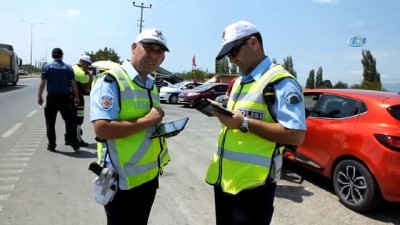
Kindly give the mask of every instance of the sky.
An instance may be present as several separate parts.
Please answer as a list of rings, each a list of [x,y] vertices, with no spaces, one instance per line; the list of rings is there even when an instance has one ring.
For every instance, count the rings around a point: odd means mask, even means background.
[[[226,26],[240,20],[246,20],[254,24],[262,34],[266,54],[281,64],[284,58],[291,56],[300,83],[304,86],[311,69],[323,68],[323,79],[329,79],[334,84],[340,80],[351,85],[361,83],[363,68],[361,62],[363,49],[370,50],[376,61],[383,85],[388,90],[400,92],[400,0],[232,0],[228,1],[202,0],[143,0],[134,4],[152,7],[143,9],[143,29],[152,28],[159,28],[167,39],[170,52],[166,53],[166,58],[161,66],[172,72],[192,71],[192,59],[195,54],[197,68],[211,72],[215,72],[215,57],[221,48],[223,31]],[[140,30],[141,8],[133,6],[133,1],[121,0],[73,0],[63,1],[41,0],[32,1],[20,0],[7,1],[1,0],[1,15],[0,43],[12,44],[25,65],[30,63],[31,38],[32,40],[32,64],[40,60],[51,60],[51,51],[55,46],[63,49],[65,62],[71,64],[77,63],[79,56],[85,52],[95,52],[106,47],[114,49],[122,59],[130,59],[130,47]],[[359,47],[349,46],[347,41],[356,36],[366,37],[366,45]]]

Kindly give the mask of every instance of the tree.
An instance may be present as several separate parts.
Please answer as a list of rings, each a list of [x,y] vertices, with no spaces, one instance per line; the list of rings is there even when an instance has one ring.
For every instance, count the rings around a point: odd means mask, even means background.
[[[306,81],[306,87],[304,88],[309,89],[314,89],[315,87],[315,72],[313,68],[310,72],[308,77]]]
[[[121,63],[120,58],[120,56],[111,48],[106,47],[102,50],[103,49],[100,49],[96,52],[91,51],[91,53],[87,52],[85,52],[85,54],[90,56],[92,60],[92,62],[94,62],[102,60],[109,60],[117,63]]]
[[[321,87],[326,88],[332,88],[333,87],[331,81],[329,80],[324,80],[323,82],[323,86]]]
[[[319,88],[323,87],[324,83],[323,85],[323,72],[322,67],[319,67],[316,75],[315,84],[315,88]]]
[[[216,65],[215,72],[217,74],[229,74],[229,64],[228,59],[226,56],[220,60],[216,60],[215,65]]]
[[[381,90],[382,86],[380,78],[380,74],[376,69],[376,61],[369,50],[363,50],[362,53],[362,59],[361,61],[363,65],[363,80],[361,84],[361,88],[363,89],[376,90]]]
[[[188,71],[189,72],[183,71],[182,73],[178,73],[176,74],[184,80],[195,80],[199,82],[204,82],[214,76],[214,74],[210,73],[199,68],[199,69]]]
[[[348,84],[340,81],[338,81],[333,87],[333,88],[348,89]]]
[[[284,59],[283,65],[282,65],[285,70],[286,70],[295,77],[297,78],[297,73],[294,69],[293,61],[292,60],[292,56],[289,56],[285,58]]]
[[[237,65],[235,64],[231,64],[230,71],[231,74],[237,74]]]

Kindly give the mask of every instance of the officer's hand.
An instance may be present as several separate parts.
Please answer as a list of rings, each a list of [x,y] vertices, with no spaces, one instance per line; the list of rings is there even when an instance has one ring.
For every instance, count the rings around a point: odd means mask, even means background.
[[[41,95],[39,98],[38,96],[38,103],[41,107],[43,104],[43,99]]]
[[[227,116],[223,114],[216,112],[218,111],[213,111],[213,113],[220,121],[223,124],[229,129],[239,129],[242,124],[244,119],[244,115],[238,111],[232,112],[235,114],[232,116]]]
[[[157,107],[153,107],[150,111],[145,117],[147,119],[152,122],[150,123],[153,125],[160,123],[162,121],[162,117],[163,119],[165,113],[164,112],[161,108]]]
[[[74,103],[75,107],[79,106],[80,101],[79,98],[80,97],[74,97]]]

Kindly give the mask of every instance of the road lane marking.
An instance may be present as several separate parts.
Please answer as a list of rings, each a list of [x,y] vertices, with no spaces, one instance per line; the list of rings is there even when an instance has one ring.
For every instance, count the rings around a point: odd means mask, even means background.
[[[0,172],[0,174],[9,174],[22,173],[23,171],[23,169],[1,169]]]
[[[17,176],[11,176],[7,177],[0,177],[0,183],[2,183],[15,182],[19,180],[19,177]]]
[[[27,163],[0,163],[0,168],[1,168],[8,167],[6,168],[13,167],[26,167],[27,165]]]
[[[38,150],[35,148],[31,148],[17,149],[13,149],[15,148],[11,149],[8,151],[13,152],[32,152]]]
[[[16,157],[18,158],[12,157],[8,157],[10,158],[0,158],[0,161],[4,162],[4,161],[8,162],[6,161],[28,161],[32,158],[22,157]]]
[[[6,201],[8,198],[10,194],[0,194],[0,201]]]
[[[33,156],[33,152],[8,152],[4,154],[7,156]]]
[[[0,183],[0,191],[10,191],[14,189],[15,187],[15,185],[13,184],[1,185]]]
[[[14,133],[17,129],[22,126],[22,123],[18,123],[16,124],[2,135],[2,137],[8,137]]]
[[[29,113],[26,117],[31,117],[39,110],[33,110],[33,111]]]

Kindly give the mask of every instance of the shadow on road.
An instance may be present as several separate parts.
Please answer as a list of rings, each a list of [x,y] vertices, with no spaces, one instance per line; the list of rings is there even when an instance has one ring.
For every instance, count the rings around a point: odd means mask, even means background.
[[[4,87],[0,87],[0,93],[3,93],[17,90],[22,89],[28,86],[26,85],[17,85],[15,86],[10,86]]]
[[[281,179],[289,182],[294,183],[301,186],[294,186],[278,185],[276,192],[276,197],[281,198],[285,198],[299,203],[303,201],[303,196],[310,196],[314,194],[306,190],[301,185],[304,180],[305,180],[322,189],[334,195],[335,194],[331,180],[304,168],[292,162],[285,160]],[[400,203],[385,202],[377,208],[363,213],[358,213],[361,215],[381,222],[393,224],[400,224],[400,215],[399,213]]]
[[[97,153],[85,148],[80,148],[82,149],[76,152],[74,151],[56,151],[55,153],[62,155],[63,155],[75,158],[95,158],[97,157]]]

